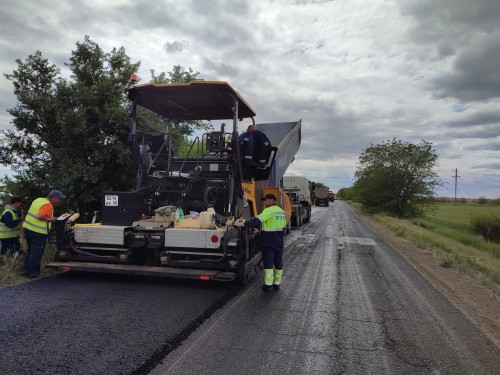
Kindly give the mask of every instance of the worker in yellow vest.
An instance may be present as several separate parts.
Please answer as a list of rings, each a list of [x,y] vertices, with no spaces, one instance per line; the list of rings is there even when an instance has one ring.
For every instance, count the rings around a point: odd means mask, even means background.
[[[27,245],[26,255],[24,261],[21,274],[31,278],[39,278],[41,261],[44,254],[51,225],[57,219],[54,216],[54,205],[59,204],[65,197],[61,191],[57,190],[52,190],[46,198],[38,198],[33,201],[26,216],[23,226],[24,233]]]
[[[237,227],[261,228],[261,243],[264,271],[264,283],[261,288],[266,292],[273,290],[279,290],[282,282],[283,271],[284,231],[286,224],[285,214],[282,208],[277,205],[276,196],[272,194],[268,194],[262,199],[266,208],[257,216],[247,221],[240,219],[233,224]]]
[[[5,209],[0,217],[0,234],[1,246],[0,255],[3,256],[8,252],[13,254],[21,250],[19,238],[20,234],[20,225],[23,219],[19,211],[23,203],[22,199],[19,197],[12,197],[9,205],[6,205]]]

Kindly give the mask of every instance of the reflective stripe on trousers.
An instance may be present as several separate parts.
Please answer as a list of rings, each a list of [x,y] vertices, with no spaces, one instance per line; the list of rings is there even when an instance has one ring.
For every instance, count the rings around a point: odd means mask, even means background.
[[[282,282],[282,278],[283,270],[274,269],[274,285],[280,285]]]
[[[273,284],[274,274],[273,269],[264,269],[264,276],[265,276],[264,280],[264,284],[267,285],[271,286]]]

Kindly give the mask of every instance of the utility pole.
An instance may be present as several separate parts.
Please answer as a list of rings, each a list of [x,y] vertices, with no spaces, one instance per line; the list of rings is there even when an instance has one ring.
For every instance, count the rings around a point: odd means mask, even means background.
[[[462,176],[459,176],[458,173],[458,169],[455,169],[455,173],[453,177],[454,177],[455,181],[455,194],[454,199],[455,207],[457,204],[457,179]]]

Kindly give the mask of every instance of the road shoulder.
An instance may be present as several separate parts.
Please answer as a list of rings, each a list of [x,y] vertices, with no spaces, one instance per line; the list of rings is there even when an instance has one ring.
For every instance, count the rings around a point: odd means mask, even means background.
[[[441,267],[438,259],[429,251],[417,247],[409,241],[394,234],[386,227],[369,216],[356,210],[362,220],[379,234],[388,243],[402,254],[407,261],[447,297],[450,302],[460,310],[470,321],[474,323],[495,346],[500,350],[500,300],[492,291],[481,285],[476,281],[450,268]]]

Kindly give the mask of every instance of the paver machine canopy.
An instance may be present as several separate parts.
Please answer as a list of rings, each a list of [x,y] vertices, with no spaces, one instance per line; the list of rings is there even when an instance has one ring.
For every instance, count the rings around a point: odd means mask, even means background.
[[[131,125],[129,138],[138,170],[136,190],[145,192],[147,199],[154,206],[169,204],[182,206],[197,211],[208,205],[215,205],[217,212],[240,216],[241,212],[236,203],[241,181],[245,179],[266,180],[270,175],[274,154],[270,144],[266,165],[252,166],[242,164],[239,151],[238,136],[238,121],[249,118],[253,122],[255,112],[245,100],[226,82],[202,81],[193,81],[189,83],[171,84],[156,84],[132,85],[129,91]],[[177,157],[172,145],[172,138],[167,134],[146,135],[142,140],[136,139],[136,105],[147,108],[171,122],[201,120],[223,120],[232,119],[232,125],[228,130],[223,125],[220,131],[214,131],[194,140],[188,155],[184,157]]]

